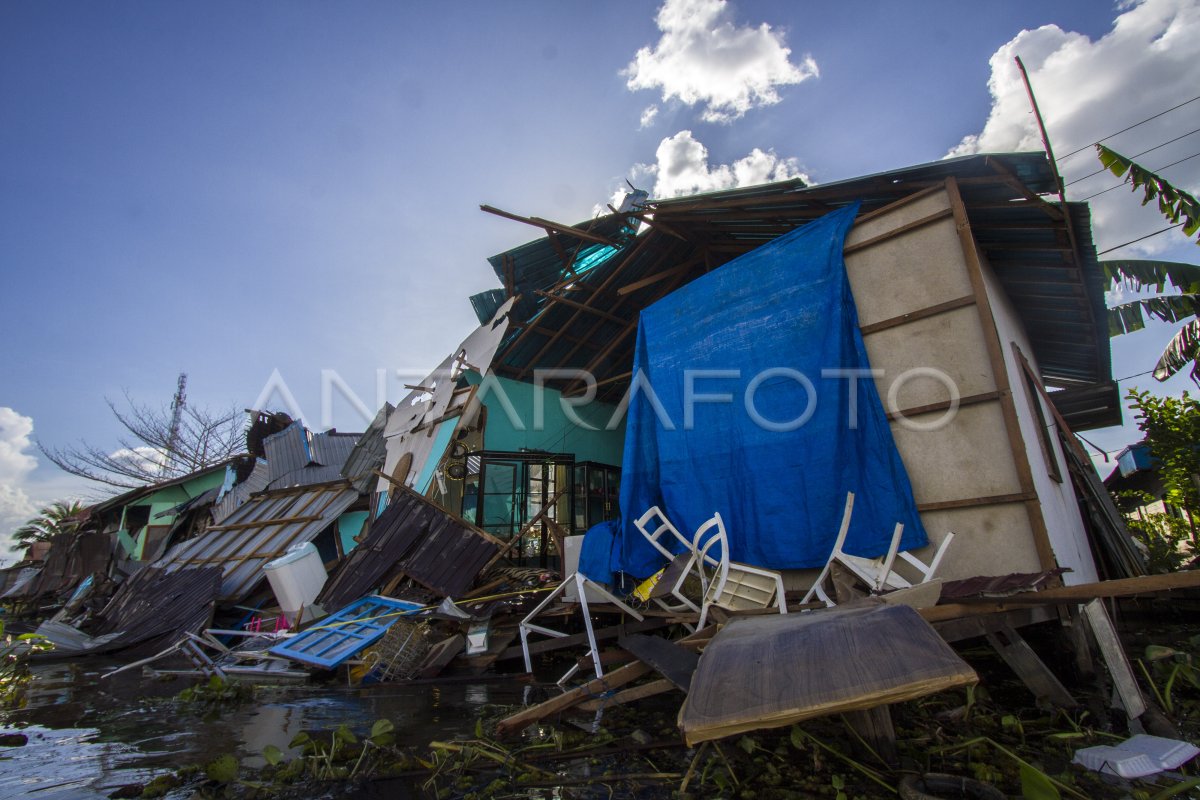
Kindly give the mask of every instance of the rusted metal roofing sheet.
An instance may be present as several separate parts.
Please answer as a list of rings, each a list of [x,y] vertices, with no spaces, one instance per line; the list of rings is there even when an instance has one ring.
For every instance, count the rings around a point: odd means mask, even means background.
[[[459,596],[471,586],[478,574],[496,554],[501,546],[498,540],[411,491],[397,487],[392,501],[372,526],[365,541],[354,549],[333,575],[318,598],[318,602],[328,607],[344,606],[400,575],[406,575],[442,596]]]
[[[293,546],[311,541],[344,512],[359,498],[359,493],[343,481],[297,489],[269,492],[252,498],[226,518],[221,525],[209,528],[203,535],[178,545],[154,566],[173,571],[188,567],[219,565],[223,570],[220,598],[221,602],[236,602],[248,594],[263,577],[262,565],[281,555]]]
[[[444,524],[431,529],[429,533],[405,559],[400,567],[409,577],[438,594],[448,597],[459,597],[472,587],[478,575],[497,553],[500,546],[494,540],[455,522],[453,518],[447,518]]]
[[[116,642],[125,647],[163,635],[186,631],[195,632],[204,627],[210,618],[221,579],[219,567],[209,567],[169,571],[148,566],[123,582],[105,607],[97,616],[100,621],[93,632],[99,636],[116,632],[124,632]]]
[[[47,623],[37,629],[56,643],[56,650],[46,655],[46,659],[116,651],[143,645],[160,647],[164,640],[178,638],[186,632],[198,633],[210,624],[216,595],[219,589],[221,570],[215,567],[168,572],[148,566],[123,582],[86,632],[62,623]]]

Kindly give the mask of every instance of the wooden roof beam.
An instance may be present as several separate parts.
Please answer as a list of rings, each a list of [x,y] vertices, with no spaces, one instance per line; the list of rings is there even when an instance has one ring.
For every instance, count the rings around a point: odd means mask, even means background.
[[[654,229],[678,239],[687,242],[687,238],[670,227],[664,224],[661,224],[650,218],[645,213],[637,212],[631,212],[625,215],[634,218]],[[621,213],[611,204],[606,205],[615,215]]]
[[[480,209],[489,213],[544,229],[549,232],[555,232],[603,245],[616,247],[616,242],[607,238],[580,228],[555,222],[538,217],[525,217],[501,210],[486,204],[481,204]]]
[[[624,256],[595,290],[595,294],[600,295],[617,279],[625,268],[638,257],[640,253],[654,237],[647,236],[640,239],[630,252],[624,254]],[[522,368],[519,374],[523,377],[535,368],[535,365],[557,341],[557,337],[552,337],[539,350],[526,366]],[[579,317],[584,311],[577,309],[560,330],[560,334],[566,331]],[[569,359],[571,355],[578,350],[578,343],[565,358]],[[529,332],[523,331],[521,337]]]
[[[580,302],[539,290],[534,293],[547,299],[549,303],[559,303],[579,309],[621,325],[627,324],[628,320],[609,313],[602,310]]]
[[[673,277],[690,269],[700,263],[702,259],[698,256],[694,256],[674,267],[667,269],[620,287],[617,291],[618,296],[624,296],[650,285]]]
[[[984,161],[1003,178],[1005,183],[1014,189],[1019,194],[1053,219],[1061,221],[1064,217],[1062,210],[1053,206],[1031,191],[1009,167],[996,159],[987,156]]]

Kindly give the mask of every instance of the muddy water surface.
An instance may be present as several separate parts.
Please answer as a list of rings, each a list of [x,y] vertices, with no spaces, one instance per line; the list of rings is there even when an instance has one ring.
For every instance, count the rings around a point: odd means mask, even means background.
[[[231,752],[247,766],[262,766],[259,754],[270,743],[284,750],[297,732],[330,729],[344,722],[360,733],[367,731],[376,719],[388,718],[396,725],[399,744],[426,745],[429,741],[473,732],[476,709],[481,705],[520,703],[523,686],[510,682],[459,683],[413,686],[380,685],[355,690],[333,683],[320,686],[260,687],[254,701],[205,714],[174,698],[195,679],[149,677],[133,671],[101,679],[118,664],[96,659],[37,666],[22,708],[0,712],[0,732],[22,732],[30,738],[26,747],[0,748],[0,798],[35,798],[45,800],[105,797],[120,787],[148,780],[186,764],[204,763]],[[185,790],[171,797],[187,797]]]

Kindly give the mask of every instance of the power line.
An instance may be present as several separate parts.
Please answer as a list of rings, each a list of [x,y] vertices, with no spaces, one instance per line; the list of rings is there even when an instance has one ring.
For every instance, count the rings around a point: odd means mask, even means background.
[[[1199,128],[1148,149],[1129,157],[1131,160],[1149,153],[1194,134],[1200,132]],[[1105,173],[1110,170],[1103,168],[1094,172],[1072,181],[1065,185],[1069,186],[1087,179],[1091,177]]]
[[[1161,230],[1154,231],[1154,233],[1143,236],[1139,236],[1132,240],[1128,241],[1123,245],[1119,245],[1101,251],[1096,255],[1103,255],[1122,248],[1145,239],[1150,239],[1151,236],[1156,236],[1159,234],[1164,234],[1169,230],[1177,228],[1182,228],[1186,223],[1182,222],[1175,225],[1169,225]]]
[[[1115,379],[1118,382],[1134,378],[1143,376],[1155,372],[1155,368],[1142,372],[1121,378]]]
[[[1086,145],[1063,156],[1056,160],[1061,161],[1090,148],[1097,143],[1105,141],[1164,115],[1168,113],[1198,100],[1200,100],[1200,96],[1198,96],[1167,109],[1108,136],[1102,138],[1093,143]]]
[[[1120,183],[1106,189],[1083,198],[1079,202],[1084,202],[1093,198],[1099,196],[1115,189],[1126,185],[1130,182],[1126,179]],[[1154,169],[1156,173],[1185,162],[1200,155],[1200,152],[1198,152],[1167,165]]]

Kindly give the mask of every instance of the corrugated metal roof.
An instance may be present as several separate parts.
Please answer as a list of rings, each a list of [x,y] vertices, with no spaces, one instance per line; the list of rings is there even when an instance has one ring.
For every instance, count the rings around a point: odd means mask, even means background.
[[[620,376],[630,372],[638,311],[687,282],[783,234],[846,204],[861,200],[864,215],[915,192],[955,178],[967,209],[972,231],[1030,333],[1038,366],[1048,383],[1059,386],[1098,383],[1111,378],[1103,295],[1104,283],[1096,262],[1086,205],[1068,205],[1077,249],[1070,248],[1067,226],[1057,205],[1036,197],[1056,190],[1053,175],[1043,152],[961,157],[812,187],[790,182],[651,202],[652,226],[560,293],[561,301],[544,298],[532,315],[514,314],[513,332],[498,351],[494,368],[501,375],[528,380],[534,368],[588,369],[601,381],[600,399],[619,397],[628,385]],[[490,258],[494,266],[508,259],[515,274],[539,274],[562,262],[548,237]],[[626,219],[612,214],[613,225]]]
[[[270,479],[270,466],[262,459],[258,459],[246,480],[236,485],[220,499],[213,509],[213,519],[218,525],[253,495],[266,489]]]
[[[318,463],[315,458],[311,444],[311,434],[299,421],[295,421],[279,432],[263,439],[266,460],[270,467],[273,479],[304,468],[310,464]]]
[[[93,515],[130,504],[148,495],[166,488],[182,484],[194,479],[207,475],[218,470],[223,470],[230,464],[235,462],[244,456],[240,454],[231,457],[221,462],[185,475],[145,486],[132,489],[95,505],[90,510]]]
[[[401,564],[401,569],[406,575],[432,591],[447,597],[460,597],[473,586],[478,575],[497,553],[500,546],[494,541],[448,517],[441,525],[433,527]]]
[[[236,602],[248,594],[263,577],[262,565],[283,554],[292,546],[311,541],[360,498],[358,492],[344,482],[340,482],[300,489],[273,491],[252,498],[226,518],[221,525],[210,528],[202,535],[175,547],[154,566],[172,570],[195,566],[221,565],[224,573],[221,588],[221,601]]]
[[[342,468],[360,435],[355,433],[340,433],[334,430],[313,434],[297,420],[282,431],[263,440],[267,463],[270,469],[269,490],[326,483],[342,478]]]
[[[98,636],[121,632],[120,636],[106,644],[104,650],[122,649],[162,636],[179,634],[184,631],[197,632],[208,625],[221,578],[220,570],[214,567],[181,570],[169,572],[149,567],[124,580],[109,602],[97,615],[98,623],[92,632]]]
[[[1118,383],[1114,381],[1105,383],[1050,392],[1048,396],[1058,412],[1064,419],[1072,431],[1078,432],[1122,424],[1122,408]]]
[[[395,410],[391,403],[385,403],[366,430],[358,439],[345,461],[340,473],[361,493],[366,494],[370,492],[377,479],[372,470],[383,468],[387,444],[384,434],[389,415]]]
[[[371,527],[366,538],[342,563],[321,592],[318,601],[328,607],[342,607],[402,574],[407,575],[431,590],[445,596],[459,596],[472,585],[477,575],[496,553],[500,545],[494,538],[408,489],[397,488],[391,502]]]
[[[55,534],[52,538],[50,549],[38,574],[30,580],[11,587],[2,595],[6,599],[34,599],[71,590],[82,580],[95,573],[107,574],[114,547],[114,537],[109,534],[97,532]]]

